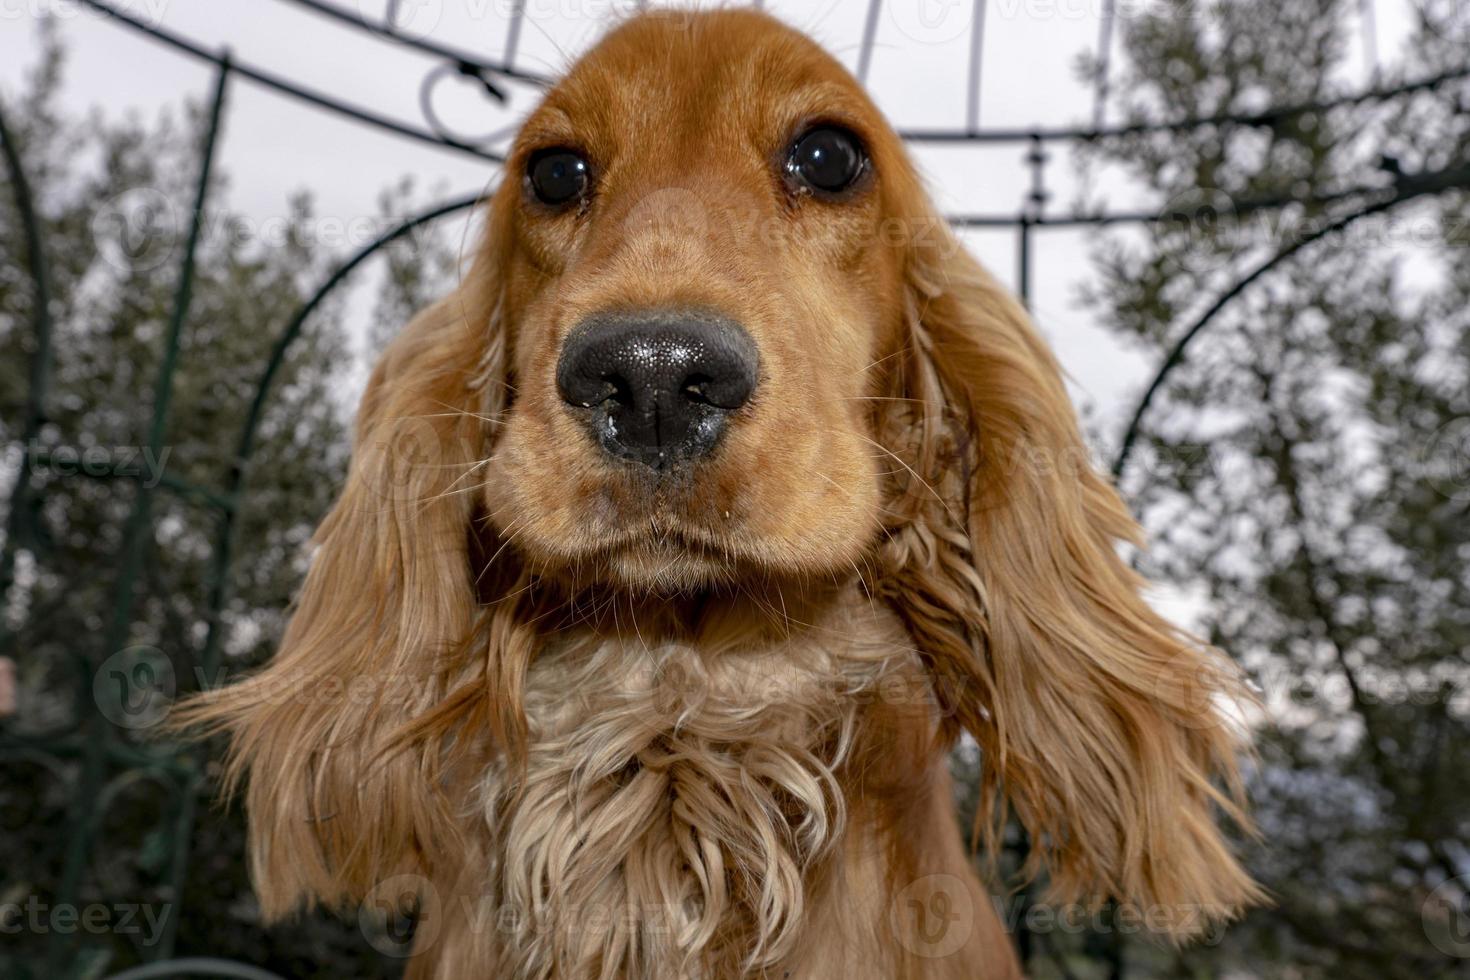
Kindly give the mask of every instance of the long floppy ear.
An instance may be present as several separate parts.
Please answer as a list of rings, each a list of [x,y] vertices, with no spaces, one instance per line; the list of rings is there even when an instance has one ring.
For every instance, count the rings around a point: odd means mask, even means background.
[[[1223,816],[1247,827],[1235,754],[1243,748],[1239,731],[1218,711],[1220,699],[1250,700],[1229,660],[1165,622],[1140,596],[1144,584],[1118,553],[1120,543],[1138,543],[1141,534],[1113,487],[1093,468],[1054,357],[1021,308],[962,248],[941,222],[925,223],[933,232],[908,251],[909,318],[882,429],[887,446],[906,461],[891,497],[890,536],[883,546],[884,588],[912,632],[933,673],[945,710],[980,743],[985,767],[977,827],[991,852],[1009,804],[1033,840],[1026,877],[1047,869],[1054,901],[1118,899],[1139,906],[1151,928],[1185,936],[1260,900],[1262,894],[1239,865],[1216,823]]]
[[[488,451],[488,420],[500,414],[503,386],[495,383],[505,351],[487,297],[468,285],[415,318],[390,345],[375,368],[359,409],[353,458],[344,491],[315,535],[317,549],[279,651],[266,668],[246,680],[214,689],[181,706],[171,720],[174,727],[229,735],[226,786],[232,792],[248,774],[246,801],[252,874],[263,911],[271,919],[317,900],[336,907],[362,898],[374,885],[393,874],[420,873],[462,851],[440,761],[447,753],[403,750],[394,735],[439,704],[474,660],[463,652],[473,630],[476,597],[468,549],[480,470]]]

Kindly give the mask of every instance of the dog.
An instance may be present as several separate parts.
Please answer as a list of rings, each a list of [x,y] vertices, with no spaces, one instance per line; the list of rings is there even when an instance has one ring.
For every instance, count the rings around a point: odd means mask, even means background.
[[[1135,907],[1149,926],[1180,940],[1260,900],[1221,826],[1248,828],[1238,764],[1244,738],[1219,705],[1249,696],[1227,659],[1159,617],[1119,549],[1140,534],[1112,485],[1093,469],[1055,359],[1022,308],[967,254],[929,202],[900,141],[853,77],[812,41],[759,11],[641,13],[617,26],[549,92],[518,134],[488,208],[483,242],[457,290],[410,322],[380,358],[362,400],[347,485],[316,535],[316,552],[278,655],[256,676],[206,693],[182,710],[178,723],[228,737],[227,789],[245,788],[253,882],[268,919],[316,902],[343,909],[392,887],[409,892],[419,915],[409,977],[598,980],[673,978],[1005,978],[1021,973],[1007,929],[976,867],[992,867],[1008,819],[1028,836],[1027,878],[1045,873],[1051,901]],[[983,761],[971,842],[959,826],[948,757],[968,735]]]

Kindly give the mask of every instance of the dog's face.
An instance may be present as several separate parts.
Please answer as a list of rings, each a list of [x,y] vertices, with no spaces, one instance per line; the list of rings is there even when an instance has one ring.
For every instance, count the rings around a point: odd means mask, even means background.
[[[878,364],[895,344],[902,272],[894,177],[912,180],[897,139],[851,77],[813,43],[758,14],[644,16],[613,33],[552,90],[517,139],[495,204],[503,279],[502,328],[508,331],[514,396],[487,475],[488,511],[503,535],[539,566],[579,570],[625,585],[671,590],[764,573],[809,576],[850,569],[876,533],[882,455],[872,428]]]
[[[1241,815],[1215,778],[1238,790],[1234,736],[1213,705],[1245,696],[1234,667],[1158,617],[1116,546],[1138,532],[1111,484],[1092,467],[1056,361],[1022,308],[958,245],[924,196],[896,137],[846,73],[809,41],[755,12],[640,15],[610,35],[550,93],[519,137],[488,215],[486,243],[460,287],[407,324],[378,362],[361,404],[352,467],[340,498],[317,534],[318,549],[279,654],[265,673],[197,702],[182,718],[233,735],[230,779],[249,771],[252,853],[266,913],[279,917],[308,895],[338,905],[405,871],[453,875],[481,858],[458,824],[489,756],[523,760],[533,734],[524,705],[531,667],[570,630],[588,644],[674,637],[708,654],[773,618],[757,593],[769,577],[796,608],[841,608],[859,588],[896,618],[934,681],[935,717],[921,719],[923,750],[879,740],[895,766],[922,773],[943,740],[968,730],[986,758],[977,822],[993,852],[1006,806],[1025,824],[1058,901],[1107,897],[1228,914],[1259,897],[1215,824],[1220,811]],[[743,663],[801,661],[800,634],[842,654],[849,644],[799,614]],[[396,695],[320,708],[273,694],[361,676]],[[545,573],[613,588],[601,621],[581,589],[537,588]],[[729,583],[719,602],[684,602],[680,590]],[[801,708],[801,689],[777,685]]]

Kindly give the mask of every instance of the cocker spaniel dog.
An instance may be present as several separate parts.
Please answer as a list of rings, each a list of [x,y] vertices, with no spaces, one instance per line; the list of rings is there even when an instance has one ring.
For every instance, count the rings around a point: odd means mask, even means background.
[[[201,696],[180,720],[230,737],[229,781],[245,779],[253,879],[268,918],[313,902],[349,907],[389,882],[408,882],[421,914],[410,976],[518,980],[1010,978],[1020,972],[996,903],[972,868],[971,847],[993,857],[1008,814],[1029,834],[1029,873],[1046,873],[1055,902],[1127,902],[1147,925],[1183,937],[1258,899],[1217,823],[1239,822],[1238,732],[1217,705],[1245,693],[1226,661],[1158,616],[1117,548],[1139,533],[1112,486],[1092,469],[1055,360],[1022,309],[964,251],[927,199],[899,140],[851,75],[807,38],[754,11],[637,15],[614,30],[552,89],[521,130],[489,208],[485,238],[460,288],[408,324],[381,358],[362,400],[348,484],[317,535],[317,551],[279,654],[261,674]],[[965,732],[978,744],[984,767],[971,843],[958,825],[948,755]]]

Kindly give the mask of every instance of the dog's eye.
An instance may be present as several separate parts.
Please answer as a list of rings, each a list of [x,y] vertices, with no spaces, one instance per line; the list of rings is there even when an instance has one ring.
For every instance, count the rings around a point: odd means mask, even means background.
[[[855,135],[843,129],[823,126],[807,131],[793,145],[787,164],[788,175],[799,184],[816,191],[829,194],[841,192],[853,184],[863,172],[866,158],[862,145]]]
[[[527,180],[535,197],[544,204],[558,206],[583,198],[586,194],[590,183],[590,170],[587,161],[574,150],[558,148],[539,152],[532,157],[527,167]]]

